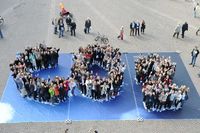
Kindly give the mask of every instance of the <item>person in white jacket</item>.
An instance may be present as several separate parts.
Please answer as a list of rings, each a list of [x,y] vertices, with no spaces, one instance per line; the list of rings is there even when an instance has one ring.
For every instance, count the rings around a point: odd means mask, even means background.
[[[178,24],[175,29],[173,36],[174,38],[176,36],[178,38],[181,31],[182,25],[180,24]]]

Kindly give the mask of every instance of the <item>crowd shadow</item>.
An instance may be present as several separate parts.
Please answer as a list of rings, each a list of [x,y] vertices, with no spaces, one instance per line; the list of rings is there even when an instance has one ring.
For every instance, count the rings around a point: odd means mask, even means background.
[[[129,36],[131,38],[132,37],[133,39],[137,39],[143,41],[147,41],[152,40],[157,38],[151,34],[145,33],[144,34],[140,34],[140,36]]]

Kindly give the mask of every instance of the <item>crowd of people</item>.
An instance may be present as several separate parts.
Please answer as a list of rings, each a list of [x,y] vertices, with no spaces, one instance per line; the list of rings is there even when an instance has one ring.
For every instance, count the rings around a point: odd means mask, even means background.
[[[27,47],[24,53],[18,53],[14,62],[9,65],[15,82],[18,89],[22,97],[35,100],[36,101],[48,104],[57,104],[66,101],[69,96],[74,96],[74,91],[77,87],[84,96],[85,96],[98,101],[107,101],[114,98],[118,95],[123,82],[123,75],[126,65],[121,62],[121,54],[119,49],[115,49],[109,45],[102,46],[98,45],[89,45],[85,48],[79,48],[79,52],[74,55],[73,61],[74,63],[71,69],[71,75],[67,78],[57,76],[53,79],[47,78],[49,79],[45,79],[38,77],[36,72],[45,69],[55,68],[58,64],[59,52],[60,49],[49,47],[47,47],[41,43],[38,47]],[[97,65],[105,69],[108,73],[108,77],[101,77],[97,74],[93,75],[91,67],[94,65]]]
[[[18,53],[14,62],[9,65],[12,73],[12,75],[16,84],[17,88],[22,96],[22,97],[36,100],[36,101],[44,103],[53,104],[63,102],[67,99],[68,95],[68,92],[73,84],[73,79],[69,78],[67,79],[56,76],[55,78],[51,80],[50,77],[48,79],[44,79],[37,76],[34,72],[44,69],[54,68],[58,65],[59,51],[60,49],[49,47],[44,46],[46,45],[40,44],[39,46],[35,47],[28,47],[26,48],[24,53]]]
[[[80,47],[78,53],[74,53],[74,63],[71,70],[72,71],[71,76],[73,78],[77,81],[77,85],[83,95],[87,97],[98,101],[102,101],[106,100],[107,101],[114,98],[118,95],[123,82],[123,76],[126,65],[123,63],[121,63],[121,54],[118,48],[115,49],[109,45],[104,45],[92,44],[94,45],[88,45],[86,48]],[[97,74],[93,75],[91,68],[93,65],[97,65],[102,68],[106,70],[108,72],[108,76],[106,77],[101,77]]]
[[[176,67],[176,63],[172,62],[171,58],[170,57],[166,58],[167,57],[160,56],[157,54],[151,54],[147,56],[142,56],[138,58],[135,62],[136,78],[136,83],[138,84],[142,84],[143,102],[145,109],[146,109],[150,112],[151,111],[157,111],[161,112],[165,110],[177,110],[181,108],[182,108],[184,101],[188,99],[188,94],[189,88],[184,85],[183,85],[179,87],[174,83],[173,82],[173,78],[175,74]]]

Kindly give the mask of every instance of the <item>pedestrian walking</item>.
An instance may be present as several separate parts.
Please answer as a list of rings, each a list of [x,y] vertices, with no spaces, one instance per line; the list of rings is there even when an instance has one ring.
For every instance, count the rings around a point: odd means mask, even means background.
[[[144,31],[146,27],[144,19],[141,24],[141,33],[144,34]]]
[[[120,30],[120,35],[119,33],[118,39],[119,39],[123,40],[124,38],[124,27],[122,26]]]
[[[71,25],[70,29],[71,27],[71,36],[76,36],[75,29],[76,31],[76,25],[75,21],[72,20]]]
[[[197,37],[198,35],[199,30],[200,32],[200,26],[196,32]]]
[[[89,18],[89,16],[85,22],[85,29],[84,30],[85,34],[89,33],[91,26],[91,20]]]
[[[186,31],[188,31],[188,26],[187,22],[185,22],[182,27],[182,35],[181,33],[182,37],[183,39],[184,37],[185,30]]]
[[[175,29],[173,36],[173,37],[177,36],[178,39],[179,35],[179,34],[181,30],[181,24],[178,24]]]
[[[70,15],[67,15],[66,19],[67,31],[67,32],[70,31],[70,27],[72,19],[71,19]]]
[[[197,56],[198,58],[199,51],[197,46],[194,46],[196,47],[192,50],[191,54],[192,58],[190,65],[192,65],[194,67],[196,62]]]

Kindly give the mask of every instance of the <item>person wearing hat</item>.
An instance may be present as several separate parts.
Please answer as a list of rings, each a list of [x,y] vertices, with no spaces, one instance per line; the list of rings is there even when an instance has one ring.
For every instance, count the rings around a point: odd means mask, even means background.
[[[85,34],[89,33],[91,26],[91,20],[89,18],[89,16],[85,22],[85,29],[84,30]]]
[[[196,61],[197,56],[198,58],[199,51],[197,46],[194,46],[196,47],[192,50],[191,54],[192,58],[190,65],[192,65],[194,68]]]

